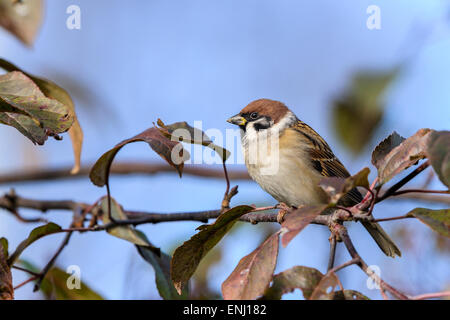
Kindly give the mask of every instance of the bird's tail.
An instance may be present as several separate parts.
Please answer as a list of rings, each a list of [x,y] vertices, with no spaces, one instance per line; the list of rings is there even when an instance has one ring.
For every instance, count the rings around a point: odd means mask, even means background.
[[[378,223],[372,222],[362,222],[363,225],[373,238],[376,242],[380,248],[386,255],[394,258],[396,255],[401,256],[401,252],[395,244],[381,227]]]

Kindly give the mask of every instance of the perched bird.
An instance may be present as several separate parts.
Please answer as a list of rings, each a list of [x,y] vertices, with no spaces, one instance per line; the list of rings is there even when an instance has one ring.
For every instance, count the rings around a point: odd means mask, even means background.
[[[351,176],[344,166],[334,154],[324,139],[308,125],[300,120],[282,102],[266,99],[259,99],[250,103],[238,114],[232,117],[226,121],[239,126],[242,130],[241,135],[242,148],[245,161],[249,174],[261,187],[278,201],[292,207],[323,204],[327,202],[327,197],[325,193],[319,186],[320,180],[324,177],[346,177]],[[378,223],[371,222],[361,222],[384,253],[391,257],[400,256],[401,252]],[[362,200],[362,196],[356,188],[340,200],[340,205],[349,206],[355,205]]]

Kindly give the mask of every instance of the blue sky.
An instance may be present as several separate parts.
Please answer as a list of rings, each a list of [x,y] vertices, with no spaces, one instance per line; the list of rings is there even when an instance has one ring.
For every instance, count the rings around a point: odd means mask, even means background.
[[[370,69],[381,70],[406,62],[406,66],[386,96],[386,120],[376,134],[381,139],[394,130],[407,137],[420,128],[448,129],[450,125],[450,65],[449,8],[445,1],[255,1],[198,1],[180,2],[162,1],[50,0],[46,3],[44,24],[32,49],[26,48],[4,31],[0,31],[0,55],[28,71],[51,79],[63,86],[73,95],[85,134],[82,162],[92,162],[113,145],[146,129],[159,117],[167,122],[203,120],[203,129],[216,128],[224,132],[231,126],[224,121],[254,99],[266,97],[283,101],[303,120],[315,128],[332,145],[335,152],[352,172],[369,165],[369,153],[357,159],[340,145],[331,125],[329,102],[348,86],[355,71]],[[151,269],[140,259],[132,245],[103,233],[76,235],[58,261],[60,267],[75,264],[81,267],[83,280],[108,298],[157,298]],[[112,177],[111,182],[113,196],[128,209],[164,212],[204,210],[218,207],[224,191],[224,181],[163,174],[152,177]],[[12,128],[0,127],[0,171],[6,172],[23,168],[67,165],[72,162],[71,146],[67,136],[63,142],[49,141],[44,147],[35,147]],[[297,264],[325,269],[329,234],[319,226],[310,226],[280,253],[277,272]],[[39,199],[74,199],[92,203],[106,192],[84,179],[67,181],[13,184],[18,194]],[[225,258],[214,270],[212,286],[217,289],[242,256],[253,250],[262,240],[258,227],[246,226],[224,240]],[[400,259],[391,260],[384,257],[359,225],[350,228],[358,249],[365,250],[368,262],[379,265],[388,281],[392,270],[407,270],[416,257],[407,253]],[[194,234],[197,223],[185,222],[141,227],[155,244],[168,251]],[[5,213],[1,213],[0,234],[9,238],[11,247],[18,244],[34,226],[19,223]],[[39,241],[26,251],[24,257],[42,267],[57,247],[59,235]],[[254,182],[238,182],[240,191],[232,203],[274,203]],[[160,161],[158,157],[143,143],[126,146],[116,160]],[[371,297],[379,297],[378,293],[365,288],[366,277],[358,269],[341,272],[348,288],[360,289]],[[65,9],[73,3],[81,7],[82,30],[67,30]],[[392,216],[402,214],[417,206],[409,201],[379,207],[376,216]],[[449,281],[448,257],[426,253],[434,260],[434,278]],[[368,30],[366,9],[372,3],[381,7],[381,30]],[[423,253],[431,250],[428,230],[417,221],[408,221],[422,241]],[[144,272],[145,278],[134,291],[126,276],[134,267]],[[70,222],[70,213],[54,211],[48,217],[64,225]],[[16,292],[17,298],[39,298],[28,286]],[[414,284],[415,274],[401,273]],[[442,290],[432,281],[427,290]],[[22,274],[14,272],[15,282],[25,278]],[[339,258],[342,262],[348,259],[343,249]],[[12,186],[0,185],[0,191],[5,192]],[[287,298],[302,296],[297,292]],[[229,150],[239,155],[240,149]],[[442,188],[437,181],[432,187]]]

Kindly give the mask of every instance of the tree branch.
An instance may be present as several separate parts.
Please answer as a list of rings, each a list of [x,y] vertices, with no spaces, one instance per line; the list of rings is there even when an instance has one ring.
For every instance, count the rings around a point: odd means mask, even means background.
[[[358,259],[357,265],[371,278],[380,286],[381,290],[385,290],[389,292],[398,299],[403,300],[408,300],[409,298],[405,295],[382,280],[378,275],[373,272],[361,257],[358,253],[354,247],[352,242],[347,232],[347,229],[343,225],[339,224],[334,224],[331,228],[343,241],[348,251],[353,259]]]
[[[398,190],[406,184],[423,171],[430,166],[430,161],[428,160],[425,162],[410,173],[405,177],[391,187],[380,197],[376,199],[377,203],[384,200],[389,197],[391,196]]]
[[[71,167],[67,167],[52,169],[43,168],[28,170],[22,170],[0,175],[0,184],[5,184],[19,182],[44,181],[66,179],[73,179],[88,176],[92,165],[87,165],[82,167],[78,173],[74,175],[70,174]],[[125,175],[136,174],[153,175],[161,173],[176,173],[172,166],[162,163],[119,162],[114,162],[111,167],[110,175]],[[223,169],[217,169],[200,166],[190,165],[186,165],[183,169],[183,174],[196,176],[198,177],[223,179],[224,175]],[[230,180],[249,180],[250,178],[246,170],[235,170],[227,172]]]

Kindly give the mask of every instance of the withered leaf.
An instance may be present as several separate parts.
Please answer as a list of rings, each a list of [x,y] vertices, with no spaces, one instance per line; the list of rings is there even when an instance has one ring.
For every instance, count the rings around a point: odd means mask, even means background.
[[[309,299],[315,287],[316,288],[323,276],[321,272],[313,268],[301,266],[295,266],[274,276],[272,284],[264,293],[263,299],[272,300],[279,300],[284,294],[292,292],[297,288],[301,290],[305,299]]]
[[[171,264],[171,278],[179,294],[181,293],[183,288],[194,273],[203,257],[217,244],[232,227],[237,220],[243,215],[253,210],[251,206],[242,205],[233,208],[221,214],[213,224],[203,226],[200,231],[179,247],[174,252]]]
[[[321,300],[370,300],[368,297],[357,291],[353,290],[346,290],[342,291],[335,291],[321,296]]]
[[[378,168],[385,157],[396,147],[402,143],[406,139],[398,134],[398,133],[394,131],[394,132],[377,145],[373,152],[372,151],[372,156],[371,161],[374,166]]]
[[[282,244],[285,248],[291,240],[299,233],[310,223],[322,212],[329,206],[327,205],[318,205],[316,206],[304,206],[297,209],[290,213],[286,214],[284,222],[282,224],[282,240]]]
[[[222,293],[225,300],[248,300],[255,299],[263,295],[271,282],[277,259],[279,247],[279,232],[276,232],[265,241],[256,249],[251,253],[241,259],[237,266],[227,279],[222,283]]]
[[[309,296],[309,300],[319,300],[326,299],[327,295],[330,293],[334,292],[336,287],[339,286],[339,281],[336,274],[332,272],[329,272],[320,280],[318,284],[314,289],[310,297]]]
[[[184,163],[189,157],[189,153],[185,150],[179,142],[175,142],[170,140],[160,133],[160,131],[156,128],[150,128],[130,139],[124,140],[102,155],[97,161],[92,168],[89,175],[92,182],[96,185],[101,187],[108,183],[110,167],[116,155],[122,147],[130,143],[141,141],[148,143],[150,147],[164,159],[173,167],[176,169],[181,177]]]
[[[73,118],[73,123],[68,132],[70,136],[72,143],[75,164],[71,172],[73,175],[79,171],[81,163],[81,154],[83,139],[83,132],[75,112],[75,106],[73,100],[66,90],[49,80],[37,77],[25,72],[10,62],[0,58],[0,67],[9,72],[17,71],[21,72],[30,78],[39,88],[46,97],[57,100],[69,108]],[[23,124],[24,121],[19,121],[19,124]],[[25,132],[33,130],[31,128],[25,131]]]
[[[178,141],[193,144],[197,144],[205,146],[213,150],[221,157],[223,162],[224,162],[228,159],[230,155],[229,151],[213,143],[209,137],[202,131],[196,128],[192,127],[186,122],[179,122],[172,124],[168,125],[164,124],[162,120],[158,118],[157,124],[162,127],[158,129],[166,136],[170,139],[174,141]]]
[[[409,212],[406,216],[412,216],[418,218],[422,222],[426,224],[435,231],[442,235],[450,238],[450,209],[433,210],[424,208],[416,208]]]
[[[387,182],[402,171],[417,163],[421,159],[425,158],[425,152],[427,144],[427,140],[431,131],[430,129],[420,129],[415,134],[391,149],[389,146],[395,145],[402,139],[397,135],[393,134],[381,143],[375,150],[372,156],[372,162],[378,170],[379,183],[383,184]]]
[[[29,46],[33,44],[35,38],[41,24],[43,8],[42,0],[23,0],[19,1],[7,0],[0,0],[0,25],[10,32],[25,44]]]
[[[434,131],[430,134],[426,150],[427,158],[429,159],[434,170],[437,174],[442,183],[443,183],[448,187],[450,187],[450,131]]]

